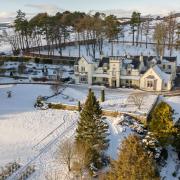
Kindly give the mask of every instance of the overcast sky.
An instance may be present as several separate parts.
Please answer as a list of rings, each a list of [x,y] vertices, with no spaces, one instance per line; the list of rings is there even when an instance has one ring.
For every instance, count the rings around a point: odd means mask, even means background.
[[[39,12],[45,12],[45,11],[51,14],[53,14],[58,11],[62,9],[68,10],[72,10],[72,11],[76,10],[88,12],[91,10],[109,10],[116,9],[123,10],[127,11],[138,10],[143,14],[163,14],[167,13],[171,11],[180,11],[180,0],[0,0],[0,21],[7,21],[16,16],[16,12],[19,8],[20,9],[26,12],[27,14],[32,15]]]

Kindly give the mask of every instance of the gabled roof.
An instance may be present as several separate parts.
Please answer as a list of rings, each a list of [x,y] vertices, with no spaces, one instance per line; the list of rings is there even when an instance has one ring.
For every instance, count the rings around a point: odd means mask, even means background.
[[[91,56],[87,56],[83,55],[82,58],[84,58],[88,64],[92,64],[93,63],[95,59]]]
[[[164,72],[157,66],[157,65],[153,67],[153,69],[157,74],[159,76],[163,79],[166,80],[170,80],[171,79],[171,75],[168,74]]]
[[[92,64],[94,61],[93,57],[89,56],[84,57],[86,56],[82,56],[81,58],[77,58],[77,59],[74,64],[74,65],[78,65],[79,60],[81,60],[83,58],[88,64]]]
[[[171,79],[171,75],[164,72],[156,65],[155,66],[149,69],[150,71],[152,69],[160,78],[166,82],[170,81]]]

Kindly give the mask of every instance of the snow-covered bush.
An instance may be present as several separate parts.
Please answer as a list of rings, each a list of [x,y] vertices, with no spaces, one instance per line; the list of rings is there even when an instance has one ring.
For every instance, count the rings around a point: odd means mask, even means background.
[[[160,160],[162,149],[162,148],[159,143],[157,139],[155,138],[154,137],[152,133],[150,132],[147,133],[147,134],[142,140],[143,143],[148,152],[148,153],[151,157],[152,155],[154,159],[159,160]]]
[[[45,110],[43,109],[48,109],[48,105],[44,102],[46,98],[41,96],[38,96],[34,105],[35,108],[39,108]]]

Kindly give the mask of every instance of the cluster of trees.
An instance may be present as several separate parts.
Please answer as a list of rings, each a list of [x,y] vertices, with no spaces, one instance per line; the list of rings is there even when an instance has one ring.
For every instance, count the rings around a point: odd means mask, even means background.
[[[102,55],[103,43],[105,38],[112,40],[117,37],[120,30],[119,25],[120,25],[118,20],[114,15],[106,16],[100,13],[93,15],[86,14],[82,12],[72,12],[66,11],[62,13],[58,12],[55,16],[51,16],[46,13],[42,13],[38,14],[34,17],[29,20],[27,20],[25,13],[20,10],[18,10],[16,18],[14,22],[15,35],[10,37],[10,41],[14,52],[18,52],[20,50],[27,50],[31,47],[37,47],[40,54],[41,48],[45,43],[47,45],[48,55],[54,55],[54,49],[58,49],[60,55],[62,55],[62,48],[63,48],[62,44],[69,41],[70,33],[74,32],[77,36],[77,44],[79,47],[79,56],[81,55],[80,48],[80,40],[83,40],[86,47],[86,51],[87,55],[95,56],[95,51],[97,48]],[[87,43],[86,44],[87,40],[94,40],[91,44]],[[92,48],[92,52],[90,52],[90,48]]]
[[[154,35],[153,36],[154,40],[156,43],[156,49],[157,53],[159,56],[163,56],[164,54],[165,48],[167,44],[167,46],[171,57],[173,50],[174,46],[179,39],[178,30],[178,25],[177,21],[176,16],[171,13],[170,15],[165,18],[164,19],[164,20],[160,22],[155,25]]]
[[[69,140],[61,144],[59,151],[60,157],[67,166],[70,171],[76,172],[76,176],[77,175],[82,178],[83,174],[88,171],[90,176],[94,175],[94,172],[99,170],[104,165],[108,163],[107,158],[105,155],[105,151],[109,145],[108,136],[108,125],[101,119],[102,112],[98,102],[94,94],[90,88],[88,96],[83,108],[80,113],[80,117],[76,131],[75,142],[69,139]],[[122,179],[148,179],[146,180],[154,179],[160,180],[158,169],[155,161],[153,157],[149,155],[147,150],[142,142],[142,140],[139,136],[135,135],[130,135],[122,142],[117,160],[112,160],[110,164],[110,170],[105,174],[99,175],[101,179],[107,179],[111,180]],[[173,145],[180,154],[180,123],[173,124],[173,109],[168,104],[164,102],[160,102],[152,112],[150,118],[150,122],[148,125],[149,130],[158,141],[164,149],[169,145]]]
[[[97,51],[99,51],[99,54],[103,54],[103,48],[104,40],[109,40],[111,43],[111,55],[114,56],[113,47],[113,42],[119,38],[119,36],[124,37],[123,24],[120,23],[117,17],[112,15],[106,16],[105,14],[97,12],[97,13],[93,15],[87,14],[83,12],[72,12],[66,11],[62,13],[58,12],[55,16],[51,16],[46,13],[40,13],[28,20],[25,13],[19,10],[15,19],[14,24],[15,34],[9,38],[12,48],[15,53],[19,53],[20,50],[24,51],[24,50],[28,51],[29,48],[36,47],[35,50],[41,53],[42,47],[44,45],[48,45],[46,46],[49,56],[54,54],[54,50],[57,49],[60,56],[62,56],[62,52],[65,42],[69,42],[71,39],[69,34],[74,34],[76,37],[76,46],[78,46],[79,52],[79,58],[81,55],[81,42],[85,47],[86,51],[86,55],[90,55],[95,57]],[[173,14],[171,14],[163,20],[156,24],[155,27],[153,38],[156,44],[156,48],[158,55],[163,55],[165,47],[167,44],[170,51],[170,55],[172,54],[173,46],[177,41],[179,37],[177,29],[178,25],[176,18]],[[153,19],[150,15],[145,18],[141,18],[141,13],[134,11],[132,14],[131,19],[129,23],[131,27],[132,39],[132,45],[141,46],[143,41],[143,35],[145,38],[146,49],[148,47],[150,31],[150,21]]]
[[[117,160],[112,161],[110,170],[104,178],[105,179],[113,180],[117,179],[121,180],[122,179],[148,179],[146,180],[155,179],[160,179],[158,169],[156,163],[152,158],[147,152],[145,148],[141,138],[136,135],[131,135],[122,142],[119,154]],[[174,112],[171,106],[164,102],[160,102],[152,112],[150,118],[150,122],[148,125],[149,130],[158,141],[163,148],[161,156],[165,156],[164,152],[165,150],[168,157],[166,149],[167,146],[170,145],[174,146],[180,157],[180,125],[179,121],[174,124],[173,120],[173,116]]]
[[[89,93],[87,99],[80,114],[80,118],[78,122],[78,126],[76,130],[76,132],[75,143],[70,140],[66,141],[65,143],[61,144],[59,152],[60,156],[68,167],[69,171],[73,170],[78,176],[82,177],[83,173],[85,172],[89,172],[89,176],[94,175],[95,172],[102,167],[107,164],[108,160],[108,159],[105,154],[105,150],[108,148],[109,142],[108,137],[107,139],[108,133],[108,127],[107,123],[103,121],[101,117],[102,115],[102,111],[98,102],[94,94],[90,88]]]

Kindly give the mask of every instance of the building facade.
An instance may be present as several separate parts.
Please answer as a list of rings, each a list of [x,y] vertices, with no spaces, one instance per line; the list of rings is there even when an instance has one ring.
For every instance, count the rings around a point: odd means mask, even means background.
[[[177,57],[161,57],[159,58],[151,56],[150,57],[146,56],[119,56],[117,57],[103,57],[100,59],[93,60],[93,58],[83,57],[76,62],[74,66],[75,76],[75,80],[76,84],[81,83],[92,85],[102,85],[114,88],[123,87],[127,87],[138,88],[149,91],[168,91],[172,89],[174,81],[176,77]]]

